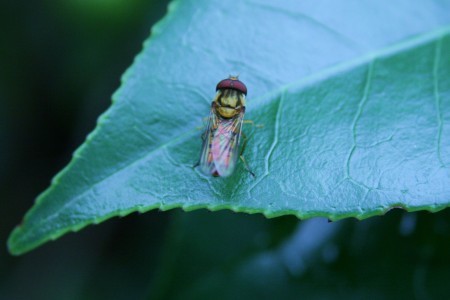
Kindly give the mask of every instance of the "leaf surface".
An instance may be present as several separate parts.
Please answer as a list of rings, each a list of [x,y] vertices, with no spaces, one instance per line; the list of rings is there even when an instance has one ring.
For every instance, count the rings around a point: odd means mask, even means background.
[[[124,76],[122,85],[113,97],[113,106],[101,116],[95,130],[75,153],[72,161],[52,182],[10,237],[9,244],[11,253],[20,254],[63,234],[109,218],[158,208],[164,210],[179,207],[188,210],[207,208],[212,210],[225,209],[250,213],[262,213],[269,217],[290,214],[303,218],[322,216],[335,220],[346,217],[364,218],[382,213],[397,205],[411,211],[425,209],[435,211],[448,206],[450,199],[450,67],[450,2],[417,1],[413,6],[409,1],[359,1],[355,3],[341,1],[309,3],[264,1],[227,2],[226,1],[173,1],[166,17],[153,30],[141,53]],[[201,144],[199,127],[203,117],[207,117],[216,82],[231,74],[238,73],[249,89],[246,118],[264,126],[260,128],[245,126],[244,131],[251,136],[244,156],[258,178],[251,178],[241,164],[230,178],[209,178],[192,167],[198,159]]]

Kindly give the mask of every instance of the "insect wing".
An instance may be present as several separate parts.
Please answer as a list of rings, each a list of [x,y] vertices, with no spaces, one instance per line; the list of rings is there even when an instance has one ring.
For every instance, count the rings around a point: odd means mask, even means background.
[[[220,120],[216,115],[213,108],[212,108],[208,119],[208,123],[205,131],[203,135],[202,134],[203,142],[202,149],[199,164],[201,171],[206,174],[212,174],[216,171],[211,150],[212,141],[213,137],[213,132]]]
[[[235,168],[239,155],[239,144],[244,114],[243,112],[231,119],[223,119],[218,117],[212,109],[207,129],[205,135],[200,163],[202,171],[208,174],[225,177],[231,175]]]
[[[231,175],[235,168],[239,155],[239,143],[243,117],[243,113],[230,120],[220,120],[218,129],[214,133],[211,149],[214,163],[218,174],[223,177]]]

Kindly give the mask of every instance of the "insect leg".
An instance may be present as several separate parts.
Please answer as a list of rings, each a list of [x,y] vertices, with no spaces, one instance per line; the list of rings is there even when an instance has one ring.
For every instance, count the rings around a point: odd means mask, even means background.
[[[245,150],[247,143],[248,139],[245,133],[243,132],[241,132],[243,140],[242,151],[241,149],[240,156],[242,156]]]
[[[246,124],[251,124],[252,126],[256,126],[256,128],[262,128],[265,126],[262,124],[255,124],[253,120],[244,120],[243,123]]]
[[[250,168],[247,163],[243,155],[244,151],[246,147],[247,143],[248,140],[246,135],[242,132],[243,142],[243,144],[242,149],[240,154],[240,158],[244,164],[244,166],[249,173],[255,178],[256,177],[255,175]]]
[[[248,172],[255,178],[256,178],[255,174],[252,171],[248,165],[244,157],[242,156],[244,155],[240,155],[240,158],[244,164],[245,167]]]

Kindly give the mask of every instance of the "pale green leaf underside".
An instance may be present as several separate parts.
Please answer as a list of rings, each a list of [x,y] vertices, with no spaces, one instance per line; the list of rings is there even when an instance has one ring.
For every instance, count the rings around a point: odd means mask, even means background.
[[[334,220],[346,217],[363,218],[383,213],[390,208],[400,206],[408,210],[428,209],[434,211],[444,208],[450,203],[450,38],[450,2],[432,3],[418,0],[414,7],[408,1],[349,4],[346,0],[327,3],[316,2],[312,5],[290,1],[280,4],[274,1],[226,2],[225,1],[176,1],[162,23],[154,28],[152,37],[125,76],[123,84],[114,97],[114,104],[101,118],[96,129],[77,152],[69,166],[58,175],[9,238],[11,253],[19,254],[70,231],[120,215],[158,208],[164,210],[179,207],[188,210],[201,208],[224,209],[250,213],[262,213],[269,217],[292,214],[302,218],[324,216]],[[199,126],[203,117],[207,116],[215,84],[230,73],[239,73],[249,90],[246,118],[263,125],[263,128],[243,128],[252,135],[244,155],[258,178],[253,178],[240,166],[231,178],[209,178],[191,167],[198,159],[201,144]]]

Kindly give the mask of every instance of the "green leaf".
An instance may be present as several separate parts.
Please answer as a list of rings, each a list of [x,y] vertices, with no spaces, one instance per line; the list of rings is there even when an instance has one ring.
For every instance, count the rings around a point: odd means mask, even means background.
[[[400,206],[410,211],[424,209],[435,211],[448,206],[450,199],[450,126],[450,55],[450,2],[433,3],[426,1],[392,3],[387,1],[349,3],[345,1],[309,4],[291,0],[281,3],[266,1],[232,2],[204,1],[174,1],[163,21],[153,28],[152,36],[125,75],[111,107],[100,119],[95,130],[75,153],[72,161],[53,181],[51,187],[40,196],[21,224],[10,236],[9,247],[13,254],[23,253],[49,240],[109,218],[158,208],[164,210],[179,207],[188,210],[207,208],[211,210],[226,209],[250,213],[262,213],[269,217],[292,214],[302,218],[322,216],[335,220],[346,217],[364,218],[382,213],[393,207]],[[241,164],[231,178],[213,178],[205,176],[192,167],[198,159],[201,144],[199,126],[208,113],[216,82],[233,73],[238,73],[249,89],[246,118],[265,126],[243,128],[251,137],[244,155],[258,178],[251,178]]]

